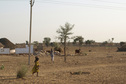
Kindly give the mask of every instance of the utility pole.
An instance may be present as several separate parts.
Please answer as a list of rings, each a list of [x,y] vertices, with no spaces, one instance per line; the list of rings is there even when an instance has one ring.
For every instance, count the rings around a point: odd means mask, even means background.
[[[30,65],[30,61],[31,49],[31,35],[32,23],[32,8],[34,4],[35,0],[33,1],[34,0],[30,0],[30,26],[29,39],[29,54],[28,61],[28,65]]]

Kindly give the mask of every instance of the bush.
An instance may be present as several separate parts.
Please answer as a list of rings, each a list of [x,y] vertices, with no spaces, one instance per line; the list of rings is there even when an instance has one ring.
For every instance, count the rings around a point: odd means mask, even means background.
[[[17,72],[17,78],[21,78],[25,77],[28,70],[29,69],[25,66],[22,66]]]
[[[4,65],[2,64],[0,68],[2,71],[4,69]]]

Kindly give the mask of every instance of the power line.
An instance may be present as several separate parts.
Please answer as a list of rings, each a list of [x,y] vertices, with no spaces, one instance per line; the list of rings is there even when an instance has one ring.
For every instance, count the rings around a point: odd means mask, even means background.
[[[122,4],[126,5],[126,3],[113,2],[109,1],[99,0],[92,0],[90,1],[97,2],[102,2],[109,3],[118,4]],[[68,2],[67,0],[67,2],[55,0],[37,0],[37,1],[41,2],[39,1],[50,2],[55,2],[68,3],[72,3],[73,5],[73,2]],[[28,0],[0,0],[1,1],[30,1]],[[82,3],[81,1],[80,3]],[[75,4],[75,3],[74,2],[74,4]]]
[[[121,4],[126,5],[126,3],[122,3],[116,2],[107,1],[99,0],[91,0],[94,2],[102,2],[115,4],[119,4],[123,5]]]
[[[30,1],[28,0],[0,0],[1,1]]]
[[[54,1],[48,0],[46,1],[37,1],[35,2],[42,3],[46,3],[55,4],[68,5],[73,6],[77,6],[90,7],[98,8],[111,9],[117,9],[126,10],[126,7],[122,7],[118,6],[119,7],[110,5],[108,6],[104,5],[90,4],[80,3],[66,2],[59,1],[53,0]]]
[[[83,5],[85,3],[81,2],[80,3],[74,2],[76,3],[66,1],[64,2],[65,1],[53,0],[38,0],[35,2],[40,2],[41,3],[42,2],[47,3],[51,3],[64,4],[70,4],[79,5],[77,4],[81,5],[82,4]],[[99,0],[92,0],[90,1],[97,2],[103,2],[108,3],[119,4],[123,5],[122,4],[126,5],[126,3],[122,3],[114,2]],[[0,0],[1,1],[30,1],[28,0]]]
[[[42,0],[40,1],[49,2],[54,2],[67,3],[77,4],[79,3],[74,2],[76,3],[66,1],[64,2],[65,1],[53,0]],[[121,4],[122,6],[122,4],[126,5],[126,3],[121,3],[115,2],[105,1],[101,0],[103,1],[99,0],[91,0],[91,2],[101,2],[110,3],[117,4]],[[79,4],[83,3],[82,0]],[[38,1],[39,1],[40,0],[38,0]]]
[[[126,4],[126,3],[110,2],[110,1],[96,0],[91,0],[91,3],[93,2],[97,2],[110,3],[108,4],[112,3],[113,5],[108,5],[109,4],[101,5],[95,3],[95,4],[87,4],[81,1],[82,2],[78,1],[80,2],[70,2],[66,1],[52,0],[38,0],[35,2],[39,3],[43,3],[43,4],[47,3],[52,4],[67,5],[72,6],[77,6],[90,7],[96,8],[109,9],[113,9],[118,10],[116,9],[121,10],[126,10],[126,6],[123,6],[122,5]],[[1,1],[30,1],[28,0],[0,0]],[[112,6],[115,5],[117,5],[115,4],[120,4],[121,6]]]

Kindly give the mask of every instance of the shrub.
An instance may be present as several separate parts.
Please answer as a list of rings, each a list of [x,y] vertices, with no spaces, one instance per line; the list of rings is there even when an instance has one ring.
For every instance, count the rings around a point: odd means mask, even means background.
[[[22,66],[17,72],[17,78],[21,78],[25,77],[28,70],[29,69],[25,66]]]
[[[4,65],[2,64],[0,68],[2,71],[4,69]]]

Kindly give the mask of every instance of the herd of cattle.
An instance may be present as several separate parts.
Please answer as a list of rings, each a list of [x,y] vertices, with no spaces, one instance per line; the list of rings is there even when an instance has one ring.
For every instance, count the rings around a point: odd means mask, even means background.
[[[47,55],[47,56],[51,54],[51,50],[42,50],[39,52],[34,54],[39,55]],[[76,49],[75,51],[75,55],[81,55],[82,54],[81,49]],[[58,51],[59,50],[55,51],[54,50],[54,55],[60,55],[58,56],[62,55],[60,54],[64,52],[60,50]]]

